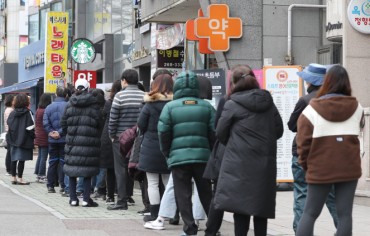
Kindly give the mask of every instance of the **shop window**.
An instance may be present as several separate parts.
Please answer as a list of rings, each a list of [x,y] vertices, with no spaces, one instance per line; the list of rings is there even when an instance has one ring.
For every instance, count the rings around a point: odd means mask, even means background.
[[[39,40],[39,15],[37,14],[33,14],[35,15],[30,15],[29,18],[28,30],[29,34],[29,40],[28,38],[29,44],[30,44]]]
[[[46,22],[46,13],[49,12],[49,8],[44,8],[46,9],[41,9],[40,12],[40,34],[39,36],[40,40],[45,38]]]
[[[51,11],[62,11],[63,10],[62,7],[62,2],[57,2],[52,4],[51,5]]]

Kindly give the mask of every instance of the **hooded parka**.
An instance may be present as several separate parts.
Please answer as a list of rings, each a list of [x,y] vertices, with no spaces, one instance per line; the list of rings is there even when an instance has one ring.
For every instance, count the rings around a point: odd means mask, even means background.
[[[265,90],[257,89],[253,89],[245,91],[234,93],[226,103],[218,123],[216,130],[217,137],[226,147],[222,162],[214,201],[216,209],[223,210],[240,214],[257,216],[267,218],[275,218],[276,180],[276,162],[277,140],[283,135],[283,125],[281,117],[277,109],[269,92]]]
[[[172,100],[173,96],[172,94],[166,96],[160,93],[157,93],[150,96],[147,93],[144,97],[144,102],[146,103],[142,109],[138,119],[138,126],[140,130],[143,134],[143,139],[140,151],[140,153],[138,169],[145,172],[163,174],[169,174],[170,172],[167,165],[165,156],[163,154],[160,149],[157,126],[158,126],[159,117],[163,108],[166,104],[168,102]]]
[[[164,107],[159,118],[158,128],[161,150],[166,157],[168,157],[167,163],[170,168],[174,166],[199,163],[205,163],[209,160],[210,153],[214,140],[214,124],[215,110],[210,103],[199,98],[199,83],[195,75],[193,73],[177,78],[174,87],[174,101],[168,102]]]
[[[97,98],[91,94],[85,92],[81,94],[72,96],[68,104],[67,105],[61,121],[61,125],[64,133],[66,133],[65,158],[64,173],[70,177],[89,177],[97,175],[99,171],[100,143],[100,135],[99,131],[102,121],[100,107],[97,102]]]

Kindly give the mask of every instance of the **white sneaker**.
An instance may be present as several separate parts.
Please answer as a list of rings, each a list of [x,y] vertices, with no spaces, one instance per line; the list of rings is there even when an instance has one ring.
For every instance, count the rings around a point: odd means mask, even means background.
[[[165,223],[161,220],[157,219],[155,221],[151,221],[147,222],[144,224],[144,228],[156,230],[163,230],[165,229],[164,224]]]

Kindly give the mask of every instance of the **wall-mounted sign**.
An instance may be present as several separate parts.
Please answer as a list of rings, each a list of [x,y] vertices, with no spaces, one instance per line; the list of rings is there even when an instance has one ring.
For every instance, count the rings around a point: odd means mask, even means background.
[[[195,34],[195,22],[193,19],[186,21],[186,36],[187,40],[193,41],[197,41],[199,42],[198,47],[199,52],[203,54],[213,54],[214,52],[208,49],[208,38],[198,38]],[[203,17],[204,15],[201,9],[199,9],[198,12],[198,17]]]
[[[179,23],[175,23],[177,24],[170,25],[166,25],[158,24],[157,26],[158,28],[156,32],[156,48],[159,49],[164,50],[172,48],[178,45],[183,41],[184,37],[184,25]]]
[[[175,47],[170,49],[164,50],[157,50],[157,67],[160,68],[182,68],[182,64],[184,60],[184,47]]]
[[[46,18],[47,19],[46,24],[45,51],[45,69],[44,76],[45,74],[44,89],[44,93],[55,93],[56,87],[65,84],[65,76],[67,71],[68,51],[68,12],[48,12]]]
[[[230,46],[230,38],[240,38],[242,35],[242,19],[234,17],[229,17],[229,9],[228,5],[224,4],[212,4],[208,6],[208,17],[199,17],[194,21],[195,29],[195,35],[199,38],[208,38],[208,49],[212,51],[228,51]]]
[[[90,88],[96,88],[97,80],[97,75],[96,71],[89,71],[75,70],[74,73],[73,79],[74,83],[72,84],[75,84],[76,80],[79,79],[85,79],[89,82],[90,86]]]
[[[88,63],[92,62],[95,58],[95,49],[93,43],[89,40],[85,38],[80,38],[75,40],[74,40],[71,47],[71,56],[74,61],[81,64]]]
[[[285,132],[282,137],[278,140],[277,149],[277,182],[292,182],[293,178],[291,168],[291,158],[292,142],[295,136],[294,132],[290,132],[287,126],[288,121],[297,101],[302,94],[302,81],[297,74],[297,72],[302,70],[300,66],[267,66],[263,68],[264,73],[263,77],[264,83],[263,87],[271,93],[275,104],[282,118]]]
[[[39,52],[32,55],[28,56],[27,55],[24,59],[24,68],[27,69],[28,69],[33,66],[39,65],[43,63],[44,63],[44,52]]]
[[[222,69],[209,69],[207,70],[194,70],[194,73],[198,76],[203,76],[210,80],[212,84],[212,99],[211,103],[214,107],[216,110],[220,99],[226,94],[226,82],[225,71]]]
[[[370,34],[370,0],[350,0],[352,1],[348,4],[347,13],[348,20],[353,28],[358,31],[365,34]]]
[[[134,50],[132,53],[132,59],[133,61],[146,57],[150,55],[150,53],[149,49],[148,49],[144,47],[143,47],[139,50]]]
[[[343,34],[343,25],[342,23],[344,19],[343,16],[343,1],[333,0],[327,0],[326,17],[326,38],[331,41],[341,41]]]

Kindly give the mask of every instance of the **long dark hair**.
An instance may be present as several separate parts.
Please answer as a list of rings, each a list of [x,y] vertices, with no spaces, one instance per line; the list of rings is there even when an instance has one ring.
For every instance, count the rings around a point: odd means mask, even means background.
[[[15,96],[12,94],[10,94],[6,96],[5,101],[5,106],[8,107],[12,107],[14,98]]]
[[[41,95],[40,100],[38,106],[38,108],[45,109],[50,103],[51,105],[51,96],[52,95],[48,94],[45,93]]]
[[[110,92],[110,99],[113,100],[115,95],[122,89],[121,82],[121,80],[115,80],[112,84],[112,86]]]
[[[323,84],[318,92],[317,97],[320,97],[324,95],[334,93],[341,94],[349,96],[351,96],[351,87],[349,77],[347,72],[345,68],[339,65],[335,65],[330,69],[329,70],[326,75]]]

